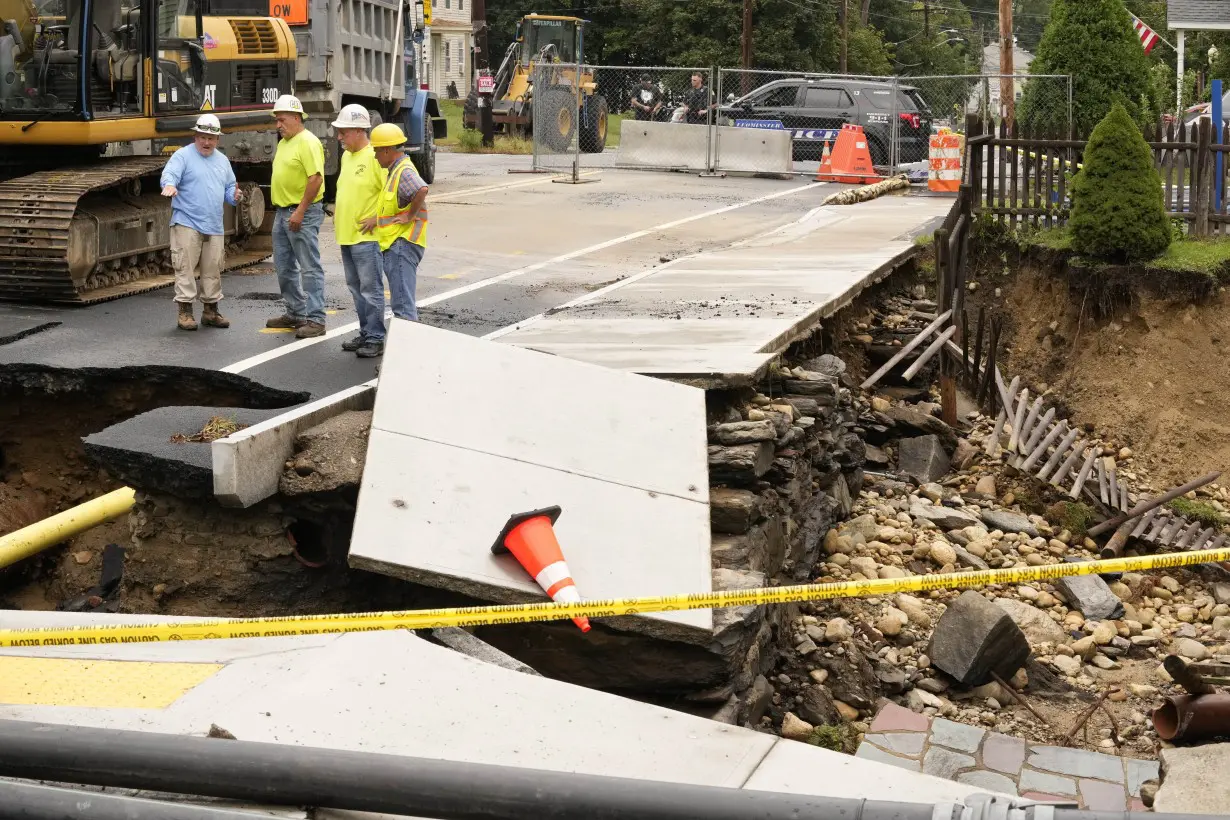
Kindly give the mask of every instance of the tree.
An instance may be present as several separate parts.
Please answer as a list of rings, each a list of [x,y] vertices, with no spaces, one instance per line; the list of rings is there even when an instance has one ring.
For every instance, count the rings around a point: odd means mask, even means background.
[[[1073,247],[1078,253],[1114,261],[1136,261],[1155,257],[1167,248],[1172,237],[1159,176],[1154,166],[1152,152],[1123,103],[1116,102],[1094,129],[1085,149],[1082,169],[1072,181],[1072,215],[1068,224],[1073,236]]]
[[[1143,115],[1141,102],[1149,87],[1149,62],[1132,27],[1131,20],[1122,0],[1053,0],[1050,19],[1030,68],[1031,74],[1058,74],[1072,76],[1072,120],[1078,133],[1086,132],[1106,116],[1118,94],[1130,116],[1139,121]],[[1065,84],[1040,78],[1026,83],[1016,117],[1021,124],[1053,130],[1066,129],[1068,114],[1067,88]]]

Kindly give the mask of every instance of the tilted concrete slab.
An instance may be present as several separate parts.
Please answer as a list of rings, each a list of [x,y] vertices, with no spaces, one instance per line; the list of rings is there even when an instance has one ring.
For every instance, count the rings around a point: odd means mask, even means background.
[[[710,543],[704,393],[694,388],[477,339],[416,323],[394,320],[386,346],[350,549],[350,565],[498,602],[524,602],[546,599],[540,588],[511,555],[494,556],[490,549],[511,515],[557,505],[564,511],[555,527],[564,555],[582,598],[636,597],[711,591]],[[703,643],[710,637],[713,623],[709,609],[610,619],[610,625],[674,639]]]
[[[184,689],[177,667],[183,664],[212,665],[218,669],[159,709],[63,706],[64,692],[53,676],[34,692],[36,703],[0,706],[0,718],[200,736],[216,724],[242,740],[330,748],[681,783],[832,796],[922,802],[963,799],[979,789],[611,695],[482,663],[404,632],[142,644],[71,646],[0,650],[0,666],[17,657],[67,661],[145,662],[151,679]],[[5,613],[5,626],[52,626],[168,620],[133,616],[100,616],[65,613]],[[118,687],[98,694],[128,698]],[[324,813],[316,816],[341,817],[346,813]]]
[[[500,342],[645,374],[668,376],[703,387],[724,387],[750,384],[770,360],[918,252],[911,237],[945,215],[951,202],[937,198],[890,196],[852,206],[824,206],[771,233],[682,260],[568,308],[526,323],[499,338]]]
[[[344,412],[355,410],[371,410],[374,402],[376,380],[372,380],[295,408],[211,443],[213,493],[221,505],[229,507],[248,507],[277,493],[284,464],[293,453],[295,438],[302,432]]]

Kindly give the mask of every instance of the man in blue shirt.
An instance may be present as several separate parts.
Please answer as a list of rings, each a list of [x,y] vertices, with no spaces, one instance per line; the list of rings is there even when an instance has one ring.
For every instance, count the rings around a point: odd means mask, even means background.
[[[222,130],[216,115],[206,114],[200,116],[194,128],[194,143],[175,151],[161,174],[162,195],[172,199],[171,236],[171,255],[175,276],[175,301],[178,306],[178,327],[183,330],[197,330],[197,324],[193,315],[193,302],[199,297],[203,305],[202,324],[220,328],[229,327],[229,321],[218,312],[217,303],[222,299],[221,274],[225,245],[223,222],[223,201],[235,206],[242,198],[229,159],[216,149]],[[199,292],[196,280],[198,273],[200,278]]]

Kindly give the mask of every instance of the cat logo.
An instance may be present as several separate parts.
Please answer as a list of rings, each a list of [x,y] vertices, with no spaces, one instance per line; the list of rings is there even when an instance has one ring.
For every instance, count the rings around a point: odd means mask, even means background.
[[[204,100],[200,110],[204,111],[209,111],[213,110],[216,104],[216,85],[206,85],[204,91]]]

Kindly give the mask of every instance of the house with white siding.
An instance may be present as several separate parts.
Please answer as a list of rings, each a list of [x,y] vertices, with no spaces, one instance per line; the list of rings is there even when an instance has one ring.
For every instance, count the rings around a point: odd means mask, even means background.
[[[449,83],[455,83],[458,97],[463,99],[468,95],[471,83],[473,34],[472,17],[472,0],[432,0],[432,24],[430,28],[430,65],[428,74],[430,89],[443,98],[449,98]]]

